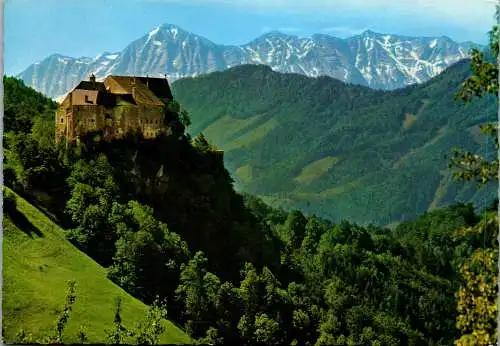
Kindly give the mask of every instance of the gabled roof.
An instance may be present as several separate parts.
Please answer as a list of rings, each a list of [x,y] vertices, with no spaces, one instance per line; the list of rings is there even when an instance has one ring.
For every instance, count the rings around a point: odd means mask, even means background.
[[[96,82],[86,81],[82,81],[73,89],[92,90],[96,90],[105,92],[106,91],[105,86],[103,82]]]
[[[110,75],[103,81],[108,91],[114,94],[118,94],[122,95],[126,94],[132,95],[137,105],[163,106],[164,104],[160,95],[156,95],[148,86],[150,79],[145,77],[119,76]],[[160,85],[157,81],[155,87]],[[166,94],[164,92],[160,94]],[[169,87],[168,90],[170,92]]]
[[[148,89],[152,91],[158,98],[172,100],[173,98],[169,84],[167,79],[165,78],[138,77],[136,78],[146,85],[147,85]]]
[[[83,105],[87,106],[92,105],[102,105],[108,107],[114,106],[116,102],[115,95],[99,90],[93,90],[75,89],[66,97],[71,97],[71,104],[76,106],[77,105]]]
[[[172,99],[172,94],[167,79],[163,78],[138,77],[132,76],[117,76],[111,75],[105,78],[103,82],[89,81],[81,81],[71,92],[73,105],[102,105],[111,106],[116,105],[118,99],[128,104],[132,104],[150,106],[164,106],[164,102]]]

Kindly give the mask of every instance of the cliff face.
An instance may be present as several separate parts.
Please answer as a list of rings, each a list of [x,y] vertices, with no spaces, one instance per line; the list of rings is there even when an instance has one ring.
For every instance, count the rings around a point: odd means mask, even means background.
[[[88,160],[104,152],[114,169],[114,175],[123,193],[123,199],[137,200],[154,208],[156,217],[167,224],[170,230],[181,235],[190,246],[191,251],[203,250],[213,265],[212,270],[229,279],[238,278],[238,270],[244,262],[250,261],[258,265],[265,263],[279,263],[279,251],[275,250],[273,238],[270,232],[263,230],[251,213],[245,209],[242,197],[234,191],[232,178],[224,167],[221,152],[209,151],[202,152],[192,146],[184,136],[160,136],[155,139],[145,140],[133,136],[111,142],[88,142],[85,155]]]

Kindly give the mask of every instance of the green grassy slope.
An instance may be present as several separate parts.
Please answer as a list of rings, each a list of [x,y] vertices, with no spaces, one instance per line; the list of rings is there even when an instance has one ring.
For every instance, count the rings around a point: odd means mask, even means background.
[[[393,222],[412,218],[426,211],[456,202],[478,202],[489,200],[497,194],[494,188],[480,194],[464,185],[450,183],[446,156],[455,147],[473,151],[496,151],[492,144],[485,146],[476,132],[477,125],[496,119],[496,104],[493,98],[484,98],[468,105],[455,100],[454,96],[461,82],[470,74],[469,61],[461,61],[427,83],[389,92],[376,91],[365,87],[349,85],[328,77],[310,78],[301,75],[276,73],[266,66],[242,66],[204,76],[179,80],[172,84],[175,97],[191,114],[191,133],[204,132],[210,140],[225,151],[225,163],[240,190],[263,197],[268,202],[291,208],[295,208],[337,221],[345,218],[361,223],[372,222],[385,225]]]
[[[145,314],[147,306],[127,293],[107,279],[105,269],[77,249],[66,240],[62,230],[37,209],[21,198],[17,196],[17,212],[10,215],[3,215],[3,322],[6,343],[13,343],[16,334],[21,328],[37,337],[52,332],[58,309],[64,304],[66,291],[66,281],[71,280],[77,281],[76,292],[77,299],[73,307],[64,335],[64,342],[78,342],[77,333],[81,326],[85,326],[90,344],[106,342],[104,329],[112,326],[114,314],[114,299],[121,295],[123,308],[122,317],[125,327],[134,326]],[[189,336],[168,321],[166,331],[162,338],[161,343],[183,344],[190,343]]]

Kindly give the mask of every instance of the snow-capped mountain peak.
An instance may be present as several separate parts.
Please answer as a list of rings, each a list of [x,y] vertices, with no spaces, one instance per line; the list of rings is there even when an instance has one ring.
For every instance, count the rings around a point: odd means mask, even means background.
[[[447,37],[413,37],[382,33],[367,30],[358,35],[343,39],[323,34],[315,34],[309,37],[292,36],[278,31],[268,32],[241,46],[218,45],[206,38],[186,31],[179,27],[171,24],[163,24],[153,28],[145,35],[129,44],[123,51],[111,53],[105,52],[94,58],[75,58],[54,54],[39,62],[32,64],[18,76],[27,84],[51,97],[63,95],[75,86],[80,80],[86,79],[91,72],[99,79],[111,74],[163,76],[167,74],[170,80],[223,70],[235,66],[245,64],[265,64],[277,71],[303,74],[314,77],[325,75],[347,82],[388,90],[403,87],[410,84],[424,82],[440,73],[451,64],[468,56],[471,47],[477,46],[470,42],[458,43]]]

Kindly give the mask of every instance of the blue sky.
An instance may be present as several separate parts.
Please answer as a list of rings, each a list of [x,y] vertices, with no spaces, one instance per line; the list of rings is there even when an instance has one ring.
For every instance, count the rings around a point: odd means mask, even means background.
[[[487,32],[493,24],[494,5],[493,0],[266,0],[41,0],[7,0],[5,6],[5,73],[11,75],[19,73],[32,63],[54,53],[77,57],[84,56],[92,57],[104,51],[112,52],[122,50],[129,43],[145,34],[159,24],[171,23],[221,44],[244,44],[267,31],[276,30],[300,36],[306,36],[316,33],[325,33],[340,37],[347,37],[369,29],[377,32],[421,36],[448,36],[457,41],[472,41],[483,44],[487,42]]]

